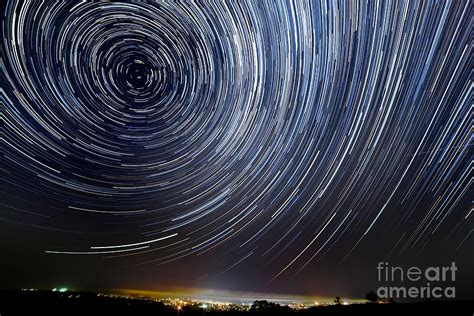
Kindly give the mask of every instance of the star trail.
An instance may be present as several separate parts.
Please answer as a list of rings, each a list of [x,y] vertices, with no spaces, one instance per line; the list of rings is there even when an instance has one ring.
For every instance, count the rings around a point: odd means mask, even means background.
[[[248,271],[260,274],[263,287],[275,284],[284,288],[314,273],[314,265],[343,266],[371,251],[375,239],[384,242],[376,247],[377,259],[431,256],[444,248],[447,256],[472,257],[472,166],[472,1],[372,1],[368,2],[328,1],[243,1],[191,3],[64,3],[44,1],[5,1],[2,5],[0,83],[2,130],[2,190],[0,228],[9,226],[10,236],[27,235],[19,239],[37,250],[28,260],[60,261],[67,265],[87,255],[99,271],[101,263],[124,269],[146,269],[148,275],[185,267],[193,284],[219,284],[219,278],[234,275],[244,280]],[[55,240],[36,238],[43,233],[59,237]]]

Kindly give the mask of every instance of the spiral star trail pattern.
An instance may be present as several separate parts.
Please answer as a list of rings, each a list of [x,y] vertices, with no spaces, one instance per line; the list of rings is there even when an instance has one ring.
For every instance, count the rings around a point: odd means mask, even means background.
[[[204,278],[247,271],[252,262],[270,283],[301,274],[327,256],[328,262],[344,264],[371,246],[367,239],[385,238],[384,255],[401,256],[409,252],[424,253],[444,239],[452,251],[468,254],[472,237],[472,43],[470,39],[473,7],[469,1],[383,1],[379,2],[243,1],[200,3],[63,3],[31,1],[7,1],[2,5],[1,80],[2,126],[2,225],[27,228],[30,235],[53,231],[61,236],[57,242],[38,243],[45,256],[75,260],[85,254],[113,260],[115,265],[149,266],[151,272],[199,261],[216,265]]]

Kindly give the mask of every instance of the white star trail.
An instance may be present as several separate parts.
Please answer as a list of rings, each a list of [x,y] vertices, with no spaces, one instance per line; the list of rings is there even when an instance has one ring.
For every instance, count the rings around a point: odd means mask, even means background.
[[[409,247],[420,251],[448,230],[453,250],[466,248],[473,229],[472,200],[473,115],[472,110],[472,2],[468,1],[268,1],[121,3],[7,1],[2,4],[0,90],[2,129],[2,197],[0,221],[50,230],[61,230],[80,235],[87,245],[69,243],[67,235],[55,244],[42,244],[43,253],[60,255],[96,255],[132,252],[111,257],[118,261],[124,257],[136,259],[136,264],[163,264],[218,254],[226,259],[219,271],[230,273],[250,262],[262,262],[267,280],[300,272],[314,261],[337,250],[337,262],[349,259],[373,236],[386,235],[390,242],[386,250],[392,256]]]

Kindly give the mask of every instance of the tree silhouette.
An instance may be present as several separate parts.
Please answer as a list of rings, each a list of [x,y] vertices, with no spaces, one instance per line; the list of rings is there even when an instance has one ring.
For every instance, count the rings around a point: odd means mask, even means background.
[[[337,295],[334,301],[335,304],[337,305],[341,305],[342,302],[340,297],[338,296]]]
[[[371,302],[369,303],[374,303],[378,301],[378,297],[376,293],[373,291],[369,291],[371,292],[366,293],[365,297],[367,301]]]
[[[282,306],[278,304],[264,300],[258,300],[253,303],[253,304],[249,310],[253,313],[262,313],[266,314],[277,315],[286,314],[291,312],[291,309],[287,306]]]

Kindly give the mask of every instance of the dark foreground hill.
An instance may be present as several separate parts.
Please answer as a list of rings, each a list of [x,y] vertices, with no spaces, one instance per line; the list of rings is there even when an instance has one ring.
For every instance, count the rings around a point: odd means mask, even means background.
[[[365,304],[320,306],[302,310],[292,310],[288,307],[275,304],[254,304],[250,311],[234,310],[225,311],[207,310],[194,306],[185,306],[180,310],[157,301],[141,299],[115,298],[89,293],[72,292],[62,293],[55,293],[48,291],[0,291],[0,316],[21,315],[152,315],[171,315],[175,316],[194,315],[224,315],[228,316],[279,315],[315,316],[334,315],[397,315],[405,316],[412,315],[446,315],[459,316],[463,315],[470,316],[474,315],[474,302],[425,302],[406,304],[395,303],[391,304]]]

